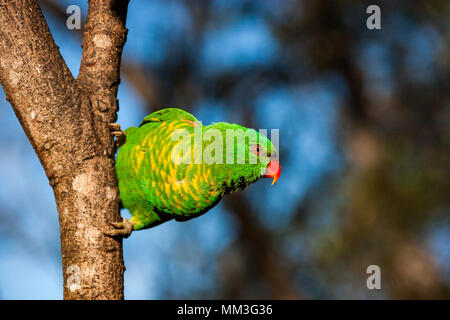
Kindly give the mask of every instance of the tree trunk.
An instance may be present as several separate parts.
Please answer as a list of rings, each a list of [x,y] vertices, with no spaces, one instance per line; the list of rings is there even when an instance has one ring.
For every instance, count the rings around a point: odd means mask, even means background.
[[[65,299],[123,299],[123,275],[124,269],[122,249],[122,242],[103,235],[102,231],[106,229],[111,221],[120,221],[118,192],[114,161],[114,143],[107,124],[115,121],[118,107],[116,96],[119,82],[121,52],[126,39],[125,24],[128,0],[103,0],[89,1],[89,12],[83,35],[83,53],[79,76],[74,79],[61,56],[36,0],[0,0],[0,82],[13,109],[43,166],[54,192],[59,215]]]

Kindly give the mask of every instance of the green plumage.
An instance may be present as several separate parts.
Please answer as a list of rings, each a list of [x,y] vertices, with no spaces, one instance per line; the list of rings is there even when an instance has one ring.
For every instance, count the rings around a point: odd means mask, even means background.
[[[182,221],[201,215],[216,205],[225,194],[243,189],[260,178],[276,150],[268,139],[254,130],[237,125],[220,122],[205,127],[192,115],[180,109],[170,108],[158,111],[146,116],[138,128],[132,126],[126,130],[126,142],[119,150],[116,165],[120,196],[124,207],[128,209],[132,215],[133,228],[137,230],[151,227],[171,219]],[[227,141],[227,134],[236,136]],[[254,156],[258,149],[259,157]]]

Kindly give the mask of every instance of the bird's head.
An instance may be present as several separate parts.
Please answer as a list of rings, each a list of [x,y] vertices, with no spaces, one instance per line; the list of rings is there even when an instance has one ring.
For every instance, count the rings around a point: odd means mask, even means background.
[[[255,130],[243,127],[235,124],[221,123],[212,125],[216,128],[220,128],[224,137],[224,156],[223,158],[225,169],[232,184],[232,189],[238,190],[244,188],[251,183],[262,178],[272,178],[272,185],[279,179],[281,171],[277,150],[272,143],[266,136]]]
[[[258,178],[272,178],[272,185],[276,183],[280,176],[281,172],[281,167],[279,162],[277,150],[272,143],[267,137],[253,129],[247,129],[247,133],[251,133],[248,140],[246,140],[244,147],[247,154],[248,152],[248,157],[246,157],[246,162],[248,159],[249,168],[255,176],[259,174]]]

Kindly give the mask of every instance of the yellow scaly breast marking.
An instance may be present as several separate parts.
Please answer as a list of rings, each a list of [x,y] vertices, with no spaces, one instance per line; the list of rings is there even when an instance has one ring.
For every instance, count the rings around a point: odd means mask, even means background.
[[[152,146],[154,137],[150,132],[148,133],[147,133],[142,142],[142,145],[148,147]]]
[[[152,180],[157,180],[158,166],[156,162],[155,163],[155,159],[152,154],[153,153],[147,153],[146,156],[146,160],[147,160],[145,164],[147,166],[147,170],[148,170],[145,174],[149,175],[149,177],[152,177]]]
[[[200,193],[199,184],[199,177],[197,175],[191,180],[191,184],[196,194],[199,194]]]
[[[182,204],[177,194],[174,194],[172,198],[174,203],[174,205],[177,209],[181,210],[182,208]]]
[[[167,173],[165,171],[158,168],[158,171],[160,175],[161,181],[166,184],[167,184],[169,180],[168,177]]]
[[[155,195],[158,199],[159,198],[161,197],[161,192],[157,189],[159,188],[156,188],[154,189]]]
[[[184,194],[188,194],[190,192],[188,184],[189,183],[183,182],[181,185]]]
[[[169,131],[173,131],[179,127],[179,122],[177,121],[173,121],[169,123],[168,128]]]
[[[188,180],[189,180],[189,176],[190,172],[191,171],[193,166],[192,165],[188,165],[186,168],[185,173],[185,179]]]
[[[142,152],[140,147],[138,146],[134,148],[133,148],[132,152],[135,156],[135,160],[134,169],[136,175],[138,175],[139,171],[140,171],[143,159],[144,159],[145,153]]]
[[[172,193],[171,190],[170,185],[169,183],[165,183],[164,186],[165,192],[168,196],[169,195]]]
[[[172,163],[169,168],[169,175],[171,178],[173,182],[178,181],[176,180],[177,176],[177,169],[173,163]]]
[[[199,202],[200,198],[199,198],[197,193],[193,192],[195,193],[191,193],[190,195],[195,201]]]
[[[141,146],[136,146],[133,151],[136,157],[135,156],[136,161],[135,168],[135,172],[137,175],[142,166],[144,160],[146,156],[149,152],[148,153],[151,144],[154,137],[150,136],[152,135],[147,135],[143,140]],[[149,157],[151,162],[153,157]],[[153,163],[151,163],[151,166],[153,166]]]
[[[186,152],[184,152],[183,148],[180,148],[180,153],[182,153],[182,158],[181,163],[190,164],[193,162],[193,153],[192,148]],[[180,143],[182,143],[181,141]]]
[[[165,164],[167,162],[171,162],[171,160],[168,153],[171,148],[172,143],[166,143],[162,148],[159,155],[164,160]]]

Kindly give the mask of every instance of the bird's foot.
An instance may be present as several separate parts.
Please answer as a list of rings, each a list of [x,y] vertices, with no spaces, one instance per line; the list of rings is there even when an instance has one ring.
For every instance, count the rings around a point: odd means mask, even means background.
[[[110,123],[109,126],[110,131],[111,129],[111,133],[115,138],[116,136],[115,145],[116,150],[124,144],[126,140],[126,136],[124,131],[122,131],[119,124],[117,123]]]
[[[119,237],[128,238],[131,234],[133,230],[133,223],[129,221],[125,218],[123,218],[121,222],[114,222],[110,223],[111,225],[114,229],[113,230],[109,230],[102,232],[106,235],[112,237]]]

